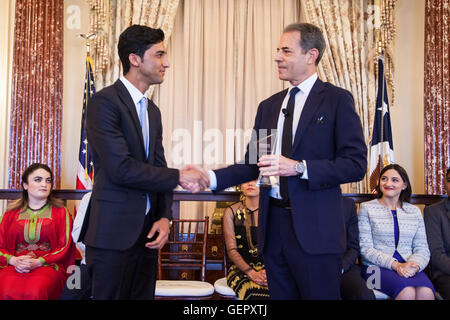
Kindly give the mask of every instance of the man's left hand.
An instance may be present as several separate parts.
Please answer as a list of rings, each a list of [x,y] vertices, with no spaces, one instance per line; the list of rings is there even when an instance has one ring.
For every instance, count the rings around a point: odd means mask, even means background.
[[[294,166],[299,162],[296,160],[290,159],[285,157],[281,155],[263,155],[259,160],[257,165],[260,167],[260,171],[261,175],[266,176],[295,176],[298,174]]]
[[[152,227],[147,237],[149,239],[150,239],[154,236],[156,232],[158,232],[158,236],[157,237],[154,241],[146,243],[145,246],[150,249],[159,249],[163,247],[167,242],[170,231],[170,224],[169,219],[165,218],[162,218],[157,221],[153,223]]]

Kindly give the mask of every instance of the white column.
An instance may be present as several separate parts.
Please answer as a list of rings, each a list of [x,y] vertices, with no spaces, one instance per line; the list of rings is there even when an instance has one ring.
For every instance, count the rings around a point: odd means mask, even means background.
[[[0,189],[4,189],[7,188],[8,180],[8,159],[10,124],[11,96],[11,81],[13,45],[15,0],[10,0],[8,1],[0,1],[0,83],[3,85],[0,85]],[[0,200],[0,214],[2,214],[6,207],[6,200]]]

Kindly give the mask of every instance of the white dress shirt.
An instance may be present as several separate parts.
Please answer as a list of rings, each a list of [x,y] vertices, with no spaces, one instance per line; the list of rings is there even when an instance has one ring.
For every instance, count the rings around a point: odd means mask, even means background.
[[[89,192],[84,195],[78,207],[76,216],[73,223],[72,233],[72,237],[73,241],[78,246],[79,250],[82,255],[82,259],[81,263],[86,265],[85,253],[84,255],[85,250],[85,246],[83,242],[78,242],[78,240],[82,227],[85,216],[90,200],[92,192]]]

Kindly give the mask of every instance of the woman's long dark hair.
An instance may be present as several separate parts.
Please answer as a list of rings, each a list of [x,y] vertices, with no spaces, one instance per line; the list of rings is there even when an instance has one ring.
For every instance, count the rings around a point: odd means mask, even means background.
[[[377,194],[376,198],[382,198],[383,194],[380,188],[380,182],[381,178],[385,172],[391,169],[395,170],[400,176],[402,179],[405,184],[406,182],[406,187],[405,189],[401,191],[399,198],[402,207],[404,201],[405,202],[409,202],[410,199],[412,194],[412,190],[409,178],[407,173],[405,169],[399,165],[397,164],[391,164],[386,166],[381,170],[380,174],[376,188]]]
[[[6,211],[11,211],[20,208],[25,208],[28,204],[29,199],[28,195],[28,191],[24,189],[24,183],[29,183],[28,179],[31,174],[38,169],[42,169],[46,171],[50,174],[51,180],[51,186],[50,193],[47,199],[48,203],[56,207],[60,207],[64,206],[64,200],[55,197],[53,190],[53,174],[51,170],[47,165],[39,163],[34,163],[27,168],[26,168],[22,175],[21,179],[22,193],[22,197],[19,199],[9,204]]]

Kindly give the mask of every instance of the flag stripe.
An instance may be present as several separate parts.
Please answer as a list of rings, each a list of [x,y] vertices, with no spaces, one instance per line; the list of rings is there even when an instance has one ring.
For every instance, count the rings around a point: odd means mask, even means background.
[[[384,61],[381,55],[378,59],[378,88],[372,138],[370,150],[369,176],[370,186],[370,190],[372,190],[376,187],[381,169],[385,166],[394,162],[394,157],[392,133],[389,107],[387,90],[386,89],[386,80],[384,74]]]
[[[93,174],[94,170],[90,150],[86,136],[85,124],[86,118],[86,110],[90,99],[95,92],[95,87],[93,74],[92,67],[92,60],[89,54],[86,58],[86,72],[83,105],[82,109],[81,130],[79,152],[79,158],[77,172],[76,189],[80,189],[83,190],[88,189],[92,189],[93,181]]]

